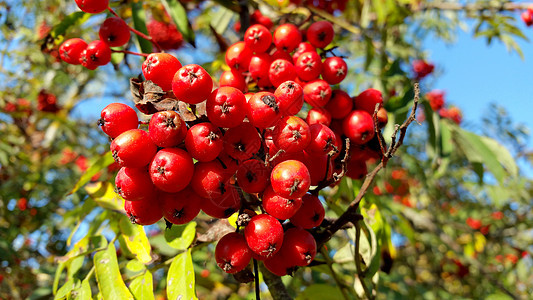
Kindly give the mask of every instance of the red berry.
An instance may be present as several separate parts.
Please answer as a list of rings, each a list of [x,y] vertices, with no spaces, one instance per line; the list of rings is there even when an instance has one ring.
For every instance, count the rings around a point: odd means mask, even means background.
[[[112,142],[110,147],[114,160],[122,167],[128,167],[139,168],[147,166],[157,152],[157,147],[150,138],[148,133],[139,129],[131,129],[124,132],[115,138]]]
[[[300,208],[294,216],[290,218],[291,223],[297,226],[301,227],[305,229],[310,229],[319,226],[322,222],[325,215],[325,211],[323,206],[318,197],[310,194],[307,194],[302,197],[303,202]]]
[[[242,161],[250,159],[254,155],[260,150],[261,146],[261,139],[255,127],[250,124],[249,122],[245,122],[237,127],[231,128],[225,133],[224,138],[224,150],[229,156],[237,161]]]
[[[272,171],[270,179],[272,187],[277,194],[285,198],[300,198],[309,190],[310,184],[310,175],[308,169],[302,162],[295,160],[287,160],[276,165]]]
[[[301,228],[295,227],[297,228],[290,228],[285,232],[284,237],[283,246],[281,251],[286,260],[297,266],[306,266],[310,264],[316,256],[317,248],[316,242],[314,237],[307,231]]]
[[[274,87],[277,87],[284,82],[293,80],[297,77],[296,69],[290,61],[282,59],[276,59],[271,63],[269,71],[269,78]]]
[[[154,157],[150,165],[149,171],[153,182],[156,187],[166,192],[173,193],[181,191],[190,183],[194,170],[194,166],[192,158],[186,151],[178,148],[166,148],[159,151]]]
[[[281,50],[277,50],[271,55],[271,61],[277,60],[278,59],[282,59],[287,61],[291,63],[293,63],[293,60],[290,54],[286,51]]]
[[[268,258],[271,257],[281,249],[283,241],[283,234],[284,236],[283,228],[279,221],[267,214],[262,214],[251,217],[251,219],[244,229],[244,234],[247,244],[252,251],[262,257]]]
[[[199,213],[204,199],[199,196],[190,188],[186,188],[178,193],[170,193],[160,192],[160,200],[163,216],[169,221],[174,224],[185,224],[193,220]]]
[[[176,111],[163,111],[153,114],[149,123],[149,133],[150,137],[155,144],[160,147],[173,147],[179,145],[184,139],[187,133],[187,128],[185,123]]]
[[[80,60],[82,65],[90,69],[93,65],[100,66],[105,65],[111,61],[111,50],[107,44],[100,40],[95,40],[97,41],[90,42],[80,56]]]
[[[533,25],[533,15],[529,10],[522,12],[521,17],[523,21],[526,25],[526,26],[530,26]]]
[[[172,89],[176,97],[180,100],[190,104],[197,104],[205,100],[211,93],[213,86],[213,82],[211,77],[205,69],[198,65],[193,64],[182,66],[175,74],[172,81]]]
[[[241,92],[245,92],[247,88],[247,86],[246,81],[244,77],[241,73],[237,71],[232,69],[233,70],[224,71],[221,75],[220,79],[219,80],[219,86],[222,87],[226,86],[233,87],[241,91]]]
[[[366,161],[357,160],[351,159],[348,163],[346,169],[346,174],[349,178],[359,180],[364,178],[364,177],[368,172],[367,168]]]
[[[344,80],[347,75],[348,70],[347,69],[347,65],[345,61],[340,57],[329,57],[324,60],[321,74],[323,79],[330,85],[334,85],[338,84]]]
[[[304,100],[309,104],[314,107],[322,107],[327,104],[331,97],[332,91],[330,85],[326,81],[322,80],[315,80],[306,84],[303,89],[304,93]]]
[[[423,60],[415,60],[413,63],[413,69],[418,79],[421,79],[432,73],[434,69],[434,65]]]
[[[331,178],[333,173],[333,169],[334,165],[331,159],[328,167],[328,155],[310,155],[304,151],[304,158],[303,162],[307,167],[309,171],[311,180],[311,185],[314,186],[318,185],[322,181]],[[328,172],[326,175],[326,171]]]
[[[167,53],[151,53],[142,64],[142,71],[145,78],[153,82],[163,89],[163,91],[168,91],[172,89],[172,82],[175,74],[182,66],[178,59],[171,55]]]
[[[264,52],[269,49],[272,42],[272,36],[268,28],[260,24],[256,24],[249,27],[246,31],[244,37],[244,41],[247,47],[252,51],[256,53],[260,53]]]
[[[267,87],[271,85],[269,77],[269,73],[270,67],[272,60],[271,56],[265,53],[260,53],[252,56],[249,66],[249,70],[250,74],[259,87]]]
[[[149,34],[152,38],[158,45],[161,49],[158,50],[170,50],[177,49],[181,47],[183,43],[183,35],[179,31],[176,26],[172,23],[168,23],[152,20],[147,24],[147,29]]]
[[[151,225],[155,223],[161,219],[163,215],[162,212],[159,199],[157,193],[153,193],[151,197],[147,198],[137,201],[125,201],[124,208],[131,222],[135,224],[144,225]]]
[[[445,94],[444,91],[436,90],[432,90],[426,94],[426,98],[427,98],[431,107],[434,111],[437,111],[444,107],[445,100],[444,99]]]
[[[190,128],[186,135],[185,142],[186,149],[190,153],[192,157],[202,162],[212,161],[219,155],[223,148],[223,143],[222,134],[219,128],[208,122],[204,122],[195,125]]]
[[[262,203],[263,207],[267,213],[276,218],[281,220],[285,220],[290,218],[297,212],[300,207],[302,203],[302,198],[285,198],[280,196],[273,190],[271,186],[268,186],[264,192],[262,199]]]
[[[200,196],[204,198],[214,199],[219,198],[229,191],[228,187],[229,185],[229,175],[218,160],[207,162],[200,162],[196,163],[193,175],[190,184],[194,191]]]
[[[277,99],[273,93],[267,92],[258,92],[252,96],[249,100],[247,104],[247,112],[246,114],[249,120],[252,125],[258,128],[263,129],[274,126],[278,122],[282,115],[279,107],[279,103]]]
[[[202,211],[211,217],[221,219],[228,218],[240,209],[241,205],[239,193],[233,184],[228,184],[226,192],[221,197],[217,198],[209,199],[205,199],[202,205]]]
[[[288,274],[290,270],[294,267],[291,262],[287,260],[281,251],[271,257],[265,260],[264,261],[264,265],[269,271],[278,276],[284,276]]]
[[[309,43],[307,42],[303,42],[299,44],[292,56],[293,62],[295,64],[301,54],[308,52],[316,52],[316,48]]]
[[[316,108],[313,108],[308,111],[308,114],[306,118],[306,122],[310,125],[317,124],[322,124],[326,126],[330,126],[332,120],[331,115],[327,109],[320,107]]]
[[[311,138],[308,124],[300,118],[295,116],[287,116],[279,121],[274,129],[273,134],[273,139],[274,143],[278,149],[281,149],[288,153],[293,153],[301,151],[307,147],[311,140]]]
[[[284,115],[296,115],[300,111],[303,106],[304,100],[304,94],[302,86],[297,83],[293,81],[285,81],[277,87],[274,93],[275,96],[278,101],[280,109]]]
[[[305,81],[310,81],[318,78],[322,71],[323,65],[322,67],[322,62],[321,57],[314,51],[306,52],[300,55],[295,63],[296,72],[299,78]]]
[[[243,270],[249,263],[252,257],[252,252],[248,246],[244,237],[244,236],[235,232],[232,232],[227,234],[219,240],[215,249],[215,258],[218,266],[227,273],[236,273]]]
[[[301,34],[299,30],[294,24],[287,23],[277,27],[273,35],[273,41],[277,49],[291,53],[299,44],[302,40]]]
[[[123,19],[116,17],[110,17],[105,20],[102,24],[99,31],[99,36],[102,41],[106,43],[111,47],[119,47],[125,45],[129,40],[131,35],[129,27]]]
[[[149,174],[145,168],[134,168],[122,167],[117,174],[115,179],[115,183],[117,192],[120,196],[126,200],[131,201],[139,200],[143,199],[148,198],[155,192],[155,187],[152,182]]]
[[[249,159],[251,160],[244,161],[239,167],[236,173],[237,182],[242,190],[247,193],[258,193],[263,192],[268,184],[270,176],[270,170],[266,167],[264,163],[259,161],[255,159]]]
[[[210,96],[207,98],[206,109],[207,116],[212,123],[218,127],[229,128],[235,127],[241,124],[245,117],[246,100],[243,93],[238,89],[231,87],[220,87],[212,92]]]
[[[83,12],[92,13],[99,13],[104,11],[108,8],[109,0],[75,0],[75,1],[78,6]]]
[[[70,64],[77,65],[81,64],[80,59],[81,54],[87,47],[87,43],[83,40],[79,38],[73,38],[67,40],[63,42],[59,49],[59,53],[62,60]]]
[[[353,101],[351,97],[345,92],[337,89],[332,91],[332,95],[325,107],[329,112],[333,119],[342,119],[348,115],[352,111],[353,107]]]
[[[324,125],[320,124],[314,124],[310,126],[310,134],[311,140],[308,146],[305,150],[309,155],[318,156],[322,155],[326,155],[332,152],[332,151],[336,152],[340,150],[341,145],[338,144],[337,138],[334,132],[328,127]]]
[[[122,103],[112,103],[107,106],[101,111],[101,117],[98,121],[98,125],[100,125],[103,131],[111,138],[115,138],[122,133],[128,130],[132,129],[136,129],[138,126],[138,118],[136,113],[134,109],[127,105]]]
[[[241,41],[234,44],[229,47],[226,52],[225,59],[226,64],[232,69],[236,70],[240,72],[244,72],[247,71],[249,66],[252,55],[252,50],[246,46],[245,42]]]
[[[309,42],[312,45],[318,48],[324,48],[332,42],[334,35],[334,31],[333,26],[330,22],[322,20],[311,24],[307,30],[307,38]]]
[[[361,110],[365,111],[372,116],[373,116],[375,109],[376,105],[379,104],[379,107],[382,107],[383,101],[382,93],[378,90],[370,88],[361,93],[356,97],[354,99],[354,110]]]
[[[368,112],[361,110],[354,110],[344,119],[343,124],[343,131],[346,136],[354,143],[361,145],[366,143],[371,140],[374,136],[374,123],[372,117]]]

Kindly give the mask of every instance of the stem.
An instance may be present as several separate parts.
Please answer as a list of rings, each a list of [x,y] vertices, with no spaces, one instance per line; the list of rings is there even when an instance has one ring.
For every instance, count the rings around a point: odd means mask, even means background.
[[[253,262],[254,272],[255,282],[255,286],[256,300],[260,300],[260,288],[259,275],[258,264],[256,259],[254,257]]]
[[[338,286],[345,300],[349,300],[350,298],[346,290],[346,286],[340,279],[336,273],[333,268],[333,262],[329,255],[324,247],[322,247],[320,251],[324,257],[326,261],[328,267],[331,273],[334,280]]]
[[[356,258],[355,260],[356,268],[358,276],[357,280],[359,280],[364,290],[365,294],[368,299],[373,299],[373,297],[365,283],[363,279],[365,276],[361,266],[361,257],[359,253],[359,243],[361,232],[361,228],[359,222],[354,223],[356,227],[355,248],[355,252]]]
[[[161,50],[161,48],[156,41],[154,41],[152,37],[144,33],[139,31],[128,25],[130,31],[143,38],[149,41],[155,46],[159,49]],[[108,10],[115,16],[118,18],[120,18],[118,14],[109,6],[108,5]]]
[[[126,50],[113,50],[112,48],[112,52],[117,53],[121,53],[135,55],[144,57],[148,57],[149,55],[150,54],[142,53],[134,52]]]
[[[269,289],[271,295],[274,300],[291,300],[293,299],[289,294],[286,288],[281,279],[281,277],[277,276],[269,271],[262,263],[261,265],[261,272],[263,275],[263,279]]]

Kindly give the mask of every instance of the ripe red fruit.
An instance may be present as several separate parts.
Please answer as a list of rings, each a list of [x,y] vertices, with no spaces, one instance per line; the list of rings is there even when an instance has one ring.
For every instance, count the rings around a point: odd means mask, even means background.
[[[83,66],[89,68],[89,69],[95,65],[100,66],[105,65],[111,61],[111,50],[107,44],[100,40],[95,40],[97,41],[90,42],[80,56],[80,61]]]
[[[302,197],[303,202],[300,208],[294,216],[289,219],[293,225],[301,227],[305,229],[310,229],[319,226],[322,222],[325,215],[325,211],[323,206],[318,197],[310,194],[307,194]]]
[[[346,170],[346,174],[349,178],[358,180],[363,179],[366,174],[368,173],[366,161],[351,159],[350,160],[347,165]]]
[[[365,111],[372,116],[374,115],[376,105],[379,104],[379,107],[382,107],[383,101],[382,93],[378,90],[370,88],[362,92],[356,97],[354,99],[355,110],[361,110]]]
[[[334,31],[333,26],[330,22],[322,20],[314,23],[309,26],[306,33],[308,41],[314,46],[318,48],[324,48],[332,42],[334,35]]]
[[[533,25],[533,14],[528,10],[521,13],[521,18],[526,25],[526,26],[530,26]]]
[[[294,80],[297,76],[296,69],[290,61],[282,59],[276,59],[271,63],[269,71],[269,78],[274,87],[278,87],[282,83],[286,81]]]
[[[150,137],[155,144],[160,147],[173,147],[179,145],[184,139],[187,133],[187,128],[185,123],[176,111],[163,111],[153,114],[149,123],[149,133]]]
[[[191,188],[188,187],[181,191],[176,193],[170,193],[160,192],[160,200],[163,216],[170,222],[174,224],[185,224],[193,220],[199,213],[204,199],[197,195]]]
[[[353,107],[353,101],[351,97],[344,91],[336,89],[332,91],[332,95],[325,107],[329,112],[333,119],[342,119],[348,115],[352,111]]]
[[[187,133],[185,139],[185,145],[187,150],[191,155],[194,158],[202,162],[212,161],[219,155],[223,148],[223,137],[220,129],[211,123],[206,122],[193,125]]]
[[[279,221],[273,217],[267,214],[261,214],[252,217],[251,219],[244,229],[244,235],[247,243],[250,249],[259,256],[267,258],[271,257],[281,249],[284,235],[283,228]]]
[[[281,251],[286,260],[297,266],[306,266],[310,264],[316,256],[317,248],[316,242],[313,236],[307,231],[298,227],[290,228],[285,232],[284,237],[283,246]]]
[[[262,203],[263,207],[267,213],[276,218],[282,220],[288,219],[294,215],[298,210],[301,206],[302,202],[302,198],[285,198],[277,195],[270,185],[264,191],[262,199]]]
[[[296,62],[301,54],[308,52],[316,52],[316,48],[309,43],[307,42],[303,42],[299,44],[292,56],[293,62],[294,63],[296,64]]]
[[[255,127],[248,122],[245,122],[237,127],[231,128],[225,133],[224,138],[224,149],[227,154],[234,159],[238,161],[242,161],[250,159],[252,156],[258,152],[261,146],[261,139]]]
[[[172,82],[175,74],[182,66],[178,59],[171,55],[167,53],[151,53],[142,64],[142,71],[145,78],[153,82],[163,89],[163,91],[168,91],[172,89]]]
[[[301,151],[307,147],[310,142],[310,132],[308,124],[300,118],[295,116],[287,116],[279,121],[274,129],[272,137],[275,145],[278,149],[282,149],[288,153],[293,153]]]
[[[46,112],[56,113],[60,109],[57,104],[57,98],[54,94],[46,92],[45,90],[41,90],[38,95],[37,98],[38,103],[37,108],[39,111]]]
[[[338,142],[335,133],[328,127],[324,125],[320,124],[314,124],[309,126],[310,132],[310,136],[311,140],[308,146],[305,150],[309,155],[316,156],[326,155],[333,151],[335,152],[340,151],[341,146]]]
[[[293,63],[293,60],[291,56],[288,52],[281,50],[276,50],[271,56],[271,61],[277,60],[278,59],[282,59],[287,61]]]
[[[287,160],[276,165],[272,171],[270,179],[272,187],[277,194],[285,198],[300,198],[309,190],[310,184],[310,174],[306,166],[302,162],[295,160]]]
[[[316,107],[318,108],[313,108],[308,111],[308,114],[306,118],[306,122],[310,125],[317,124],[322,124],[326,126],[330,126],[332,120],[331,115],[327,109],[320,107]]]
[[[455,107],[452,107],[447,110],[447,118],[451,119],[454,122],[458,125],[460,125],[462,121],[462,114],[459,108]]]
[[[230,190],[228,190],[229,182],[229,175],[218,160],[196,163],[193,175],[190,184],[194,191],[200,196],[204,198],[215,199],[221,197]]]
[[[284,115],[296,115],[300,111],[303,106],[304,100],[304,94],[302,86],[297,83],[293,81],[285,81],[276,88],[274,94],[279,104],[280,109]]]
[[[224,71],[221,75],[220,79],[219,80],[219,86],[221,87],[228,86],[233,87],[241,91],[241,92],[245,92],[247,89],[246,81],[244,77],[241,73],[237,71],[232,69],[233,70]]]
[[[322,80],[315,80],[306,84],[303,89],[304,93],[304,100],[309,104],[314,107],[322,107],[327,104],[331,97],[332,91],[330,85],[326,81]]]
[[[272,60],[271,56],[266,53],[260,53],[252,56],[249,66],[249,70],[250,74],[259,87],[267,87],[271,85],[269,77],[269,73],[270,67]]]
[[[102,12],[106,10],[108,6],[109,2],[109,0],[75,0],[75,1],[77,5],[83,12],[92,13],[94,13],[93,14]]]
[[[322,71],[322,62],[321,57],[314,51],[306,52],[300,55],[295,63],[296,72],[299,78],[305,81],[310,81],[318,78],[318,77]]]
[[[366,143],[371,140],[374,136],[374,123],[372,117],[368,112],[361,110],[354,110],[344,119],[343,124],[343,131],[346,136],[354,143],[361,145]]]
[[[80,64],[84,67],[90,70],[94,70],[99,66],[97,63],[90,59],[90,56],[87,55],[87,50],[86,48],[80,53],[79,60],[79,64]]]
[[[476,230],[480,229],[482,225],[481,220],[468,217],[466,221],[466,224],[471,228],[474,230]]]
[[[86,49],[87,43],[83,40],[79,38],[73,38],[67,40],[63,42],[59,49],[59,54],[62,60],[70,64],[77,65],[81,64],[80,58],[82,51]]]
[[[182,66],[175,74],[172,81],[172,89],[176,97],[180,100],[190,104],[197,104],[205,100],[211,93],[213,86],[213,82],[211,77],[205,69],[198,65],[193,64]]]
[[[347,65],[345,61],[340,57],[329,57],[324,60],[321,74],[323,79],[330,85],[334,85],[338,84],[344,80],[347,75],[348,70],[347,69]]]
[[[130,220],[133,224],[146,225],[151,225],[155,223],[161,219],[163,215],[162,212],[159,198],[157,193],[153,193],[151,197],[147,198],[137,201],[125,201],[124,208]]]
[[[227,273],[236,273],[243,270],[249,263],[252,257],[252,252],[248,246],[244,237],[244,236],[235,232],[232,232],[227,234],[219,240],[215,249],[215,258],[218,266]]]
[[[107,106],[101,111],[101,118],[98,120],[98,124],[102,129],[109,137],[114,138],[126,131],[132,129],[136,129],[138,126],[138,118],[136,113],[134,109],[127,105],[122,103],[112,103]]]
[[[110,147],[114,160],[122,167],[127,167],[140,168],[148,165],[151,161],[157,151],[157,147],[150,138],[148,133],[139,129],[131,129],[124,132],[115,138],[111,143]]]
[[[165,192],[173,193],[181,191],[190,183],[194,170],[194,166],[192,158],[188,152],[178,148],[166,148],[159,151],[154,157],[150,165],[149,171],[152,180],[155,186]]]
[[[102,24],[99,30],[99,36],[102,41],[106,43],[111,47],[119,47],[125,45],[129,40],[131,35],[129,27],[123,19],[116,17],[110,17],[105,20]]]
[[[236,173],[237,182],[242,190],[247,193],[259,193],[264,191],[269,181],[270,175],[270,170],[266,167],[264,163],[258,160],[254,159],[249,159],[251,160],[244,161],[239,167]]]
[[[115,181],[116,190],[119,195],[126,200],[131,201],[139,200],[143,199],[148,198],[155,192],[155,187],[152,182],[149,174],[145,168],[132,168],[122,167],[119,171],[116,176]]]
[[[246,105],[247,109],[246,114],[249,120],[252,125],[258,128],[263,129],[274,126],[278,122],[282,115],[279,107],[279,103],[277,99],[273,93],[267,92],[258,92],[251,97]]]
[[[280,250],[279,252],[264,261],[264,265],[269,271],[278,276],[284,276],[288,274],[294,266],[289,260],[288,261]]]
[[[432,90],[426,94],[426,98],[427,98],[431,107],[434,111],[437,111],[443,107],[445,102],[444,97],[445,94],[444,91],[438,90]]]
[[[256,24],[249,27],[246,31],[244,37],[244,41],[247,47],[252,51],[256,53],[261,53],[266,51],[270,46],[272,42],[272,36],[268,28],[260,24]]]
[[[334,167],[333,160],[330,160],[328,167],[328,155],[310,155],[304,151],[304,157],[303,162],[307,167],[309,171],[311,180],[311,185],[314,186],[318,185],[322,181],[331,178],[333,171]],[[328,172],[326,177],[326,171]]]
[[[224,193],[221,197],[210,199],[205,199],[202,205],[202,211],[211,217],[221,219],[228,218],[240,209],[241,205],[239,193],[233,184],[228,184]]]
[[[423,60],[415,60],[413,63],[413,71],[414,71],[417,78],[417,79],[421,79],[432,73],[434,69],[434,65]]]
[[[225,57],[225,61],[228,66],[232,69],[236,70],[240,72],[244,72],[247,71],[249,66],[252,55],[253,55],[252,50],[246,46],[245,42],[240,41],[234,44],[229,47],[226,52]]]
[[[294,24],[287,23],[277,27],[273,35],[273,41],[277,49],[291,53],[299,44],[302,40],[301,34],[299,30]]]
[[[162,22],[156,20],[152,20],[147,23],[147,29],[149,34],[155,42],[159,45],[160,49],[158,50],[171,50],[180,48],[183,43],[183,35],[179,31],[176,26],[172,23],[168,23]]]
[[[246,100],[243,93],[239,90],[233,87],[220,87],[212,92],[210,96],[207,98],[206,109],[207,116],[212,123],[218,127],[229,128],[235,127],[241,124],[245,117]]]

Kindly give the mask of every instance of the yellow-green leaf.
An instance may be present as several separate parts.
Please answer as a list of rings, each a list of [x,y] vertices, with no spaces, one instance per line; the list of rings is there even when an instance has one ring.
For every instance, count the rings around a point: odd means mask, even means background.
[[[81,285],[72,290],[68,298],[68,299],[83,300],[91,300],[92,296],[90,284],[88,279],[86,279],[81,282]]]
[[[173,225],[171,229],[166,229],[164,235],[168,245],[176,249],[184,250],[188,248],[194,240],[196,233],[196,222],[191,222],[185,225]]]
[[[94,256],[95,274],[99,289],[104,300],[125,299],[133,299],[133,296],[127,288],[123,280],[122,279],[118,264],[115,247],[111,242],[106,249],[98,251]]]
[[[110,151],[109,151],[102,155],[88,168],[75,185],[74,187],[67,195],[73,194],[80,188],[89,182],[92,177],[100,171],[114,162],[114,160]]]
[[[151,246],[145,233],[143,226],[131,223],[128,218],[123,214],[119,222],[119,226],[125,241],[127,247],[132,254],[135,255],[138,260],[143,263],[149,263],[152,259],[150,254],[151,250]]]
[[[93,200],[100,206],[104,208],[124,212],[124,199],[114,192],[114,188],[112,184],[108,182],[97,182],[87,185],[85,188],[86,191]]]
[[[197,299],[195,291],[195,277],[191,254],[191,249],[188,249],[187,251],[177,255],[172,262],[169,269],[167,277],[167,295],[168,299],[181,299],[185,300],[193,299]]]
[[[133,271],[143,271],[138,276],[131,281],[129,288],[133,295],[136,300],[150,300],[154,299],[152,273],[144,267],[144,265],[138,261],[134,260],[128,263],[127,268]]]

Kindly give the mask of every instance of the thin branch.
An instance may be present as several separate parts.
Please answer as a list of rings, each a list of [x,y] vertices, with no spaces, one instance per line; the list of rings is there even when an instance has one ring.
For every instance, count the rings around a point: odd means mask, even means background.
[[[260,300],[260,288],[259,275],[258,264],[256,259],[254,257],[253,262],[254,272],[255,284],[255,288],[256,300]]]
[[[289,294],[287,290],[280,277],[272,273],[262,264],[261,264],[260,268],[263,275],[263,279],[269,289],[271,295],[274,300],[291,300],[293,299]]]

